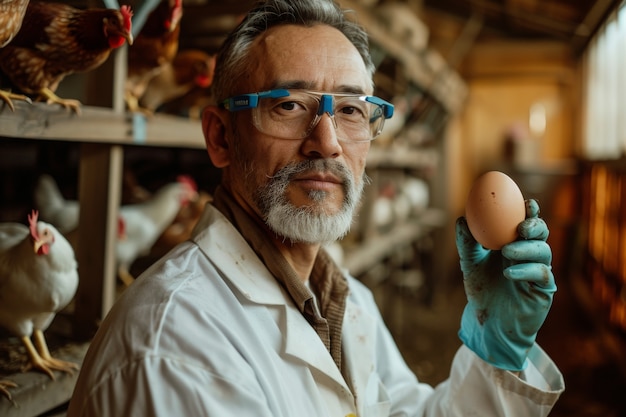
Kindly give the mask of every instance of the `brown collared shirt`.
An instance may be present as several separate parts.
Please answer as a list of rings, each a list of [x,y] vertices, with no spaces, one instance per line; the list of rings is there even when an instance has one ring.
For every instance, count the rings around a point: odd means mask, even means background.
[[[235,227],[242,235],[280,284],[284,287],[291,297],[294,303],[317,333],[327,348],[339,369],[342,370],[341,349],[341,332],[348,289],[347,281],[340,270],[328,254],[322,248],[317,256],[309,280],[310,289],[299,277],[271,240],[267,238],[267,232],[246,212],[241,208],[225,188],[220,186],[215,192],[213,204]]]

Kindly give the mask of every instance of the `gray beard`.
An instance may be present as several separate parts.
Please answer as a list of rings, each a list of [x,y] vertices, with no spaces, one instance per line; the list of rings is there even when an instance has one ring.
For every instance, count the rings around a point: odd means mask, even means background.
[[[335,241],[342,238],[349,232],[354,213],[359,203],[367,177],[365,176],[356,184],[350,172],[344,165],[332,160],[310,160],[302,162],[291,164],[279,170],[269,181],[265,186],[255,191],[255,200],[268,227],[280,236],[293,242],[300,242],[316,244],[323,244]],[[343,181],[344,191],[344,198],[338,213],[332,214],[326,213],[324,204],[330,196],[326,191],[314,190],[309,192],[309,198],[316,204],[300,207],[296,207],[289,202],[286,196],[286,190],[293,176],[308,171],[331,172]]]

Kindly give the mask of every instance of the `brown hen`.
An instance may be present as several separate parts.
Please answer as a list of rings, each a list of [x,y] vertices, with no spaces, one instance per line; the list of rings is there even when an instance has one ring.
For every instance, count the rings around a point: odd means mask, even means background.
[[[29,0],[0,0],[0,48],[2,48],[8,44],[13,39],[20,29]],[[11,99],[29,100],[27,96],[12,93],[4,90],[0,90],[0,100],[2,100],[13,110],[15,109]]]
[[[131,22],[132,13],[128,6],[122,6],[120,10],[96,8],[83,10],[64,4],[38,1],[31,1],[26,10],[21,28],[16,36],[7,46],[0,50],[0,69],[16,88],[36,99],[45,99],[49,104],[57,103],[78,113],[80,108],[80,102],[76,100],[58,98],[54,93],[65,76],[72,73],[90,71],[105,62],[112,50],[123,45],[125,41],[132,45]]]
[[[20,29],[29,0],[0,0],[0,47],[4,47],[13,39]]]
[[[162,0],[148,16],[132,47],[128,48],[128,72],[125,89],[125,100],[130,111],[143,111],[149,114],[152,112],[140,107],[139,100],[144,93],[150,80],[161,72],[163,68],[173,60],[177,53],[180,29],[180,21],[183,13],[182,0]]]
[[[207,91],[212,82],[214,73],[215,63],[215,56],[206,53],[200,50],[188,49],[178,53],[172,63],[166,65],[160,73],[150,81],[146,90],[140,101],[141,105],[149,110],[154,111],[162,105],[180,97],[185,96],[195,90]]]

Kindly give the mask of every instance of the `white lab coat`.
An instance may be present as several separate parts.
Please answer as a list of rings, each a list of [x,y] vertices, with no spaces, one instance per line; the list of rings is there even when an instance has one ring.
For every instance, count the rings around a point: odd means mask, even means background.
[[[347,302],[342,336],[347,382],[316,333],[242,237],[218,210],[209,205],[201,219],[192,242],[183,243],[144,273],[122,296],[102,324],[86,356],[68,412],[68,417],[89,416],[113,417],[132,416],[316,417],[447,416],[546,416],[563,389],[563,379],[553,362],[536,346],[530,354],[531,363],[524,375],[529,382],[486,364],[465,347],[460,348],[453,362],[450,379],[435,388],[418,382],[405,363],[383,322],[369,290],[349,276],[350,293]]]

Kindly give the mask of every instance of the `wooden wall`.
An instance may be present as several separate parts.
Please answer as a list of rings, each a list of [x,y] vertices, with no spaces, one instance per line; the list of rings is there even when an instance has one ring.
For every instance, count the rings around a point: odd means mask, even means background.
[[[449,181],[457,190],[450,204],[453,211],[462,212],[466,195],[473,180],[481,173],[490,169],[507,169],[512,163],[510,151],[507,151],[507,141],[513,129],[518,137],[524,135],[526,141],[515,147],[531,157],[521,157],[525,168],[545,169],[574,158],[577,138],[578,84],[576,73],[576,59],[571,55],[567,46],[559,43],[490,43],[475,45],[463,63],[461,74],[468,84],[469,94],[464,111],[458,116],[453,135],[449,138],[448,157]],[[542,135],[533,134],[528,126],[530,110],[533,105],[542,105],[545,110],[546,127]]]
[[[448,126],[445,140],[446,154],[446,181],[450,218],[464,215],[466,197],[475,178],[486,170],[496,169],[515,174],[521,170],[530,175],[515,178],[527,198],[541,198],[542,216],[548,220],[554,233],[551,242],[557,263],[565,259],[571,249],[568,245],[569,229],[578,219],[571,209],[579,186],[575,177],[575,160],[579,137],[579,82],[577,59],[566,44],[537,42],[493,42],[474,43],[460,62],[459,72],[468,85],[468,96],[463,109]],[[538,137],[528,132],[527,142],[517,146],[522,151],[522,164],[515,164],[507,143],[511,130],[528,130],[530,108],[537,103],[544,106],[546,124],[544,133]],[[454,224],[448,226],[446,241],[450,242],[447,252],[451,260],[458,259],[454,246]],[[434,32],[433,43],[442,41]],[[567,199],[551,196],[567,194]],[[533,190],[537,182],[542,184]]]

